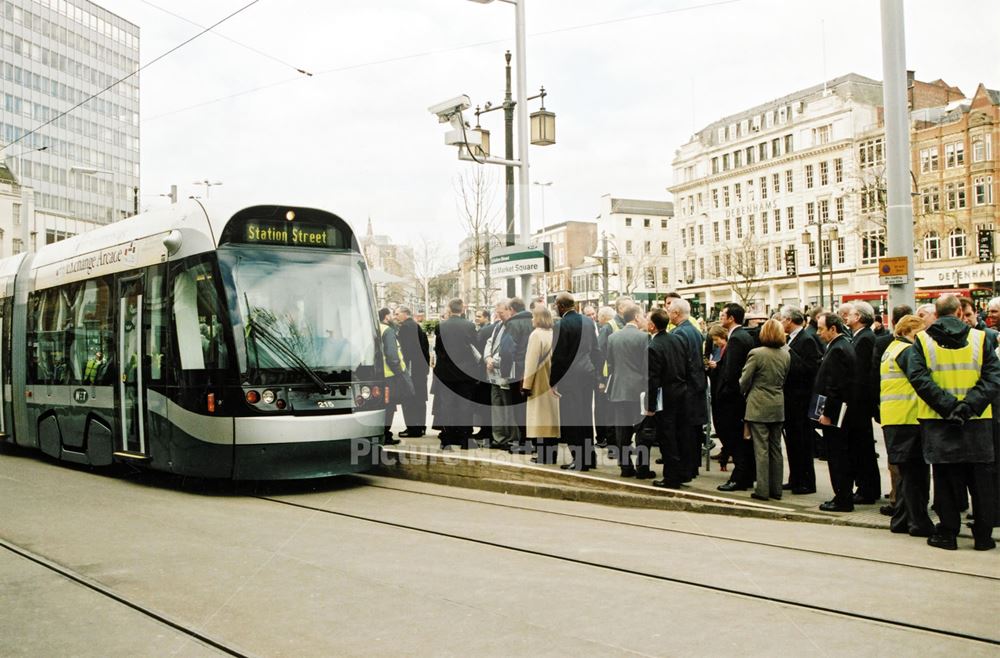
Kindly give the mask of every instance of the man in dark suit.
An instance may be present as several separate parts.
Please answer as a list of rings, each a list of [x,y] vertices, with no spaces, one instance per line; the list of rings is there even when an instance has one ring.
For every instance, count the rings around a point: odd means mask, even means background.
[[[501,324],[498,318],[488,310],[483,309],[476,312],[475,316],[476,334],[475,350],[480,356],[476,370],[474,421],[481,428],[474,435],[475,439],[484,441],[488,447],[493,437],[492,426],[492,387],[488,375],[484,356],[487,342],[493,334],[495,328]]]
[[[880,476],[875,448],[872,421],[877,412],[877,398],[874,394],[879,380],[873,379],[871,367],[875,346],[875,336],[870,327],[874,321],[874,309],[866,301],[853,302],[848,312],[847,326],[850,330],[856,359],[852,400],[848,405],[848,415],[846,421],[850,429],[848,436],[851,443],[852,473],[857,489],[854,495],[854,504],[873,504],[882,497]]]
[[[835,424],[840,416],[843,405],[848,404],[848,414],[853,394],[856,363],[854,348],[844,335],[846,330],[838,315],[830,312],[818,316],[818,334],[827,347],[819,368],[813,389],[814,396],[821,395],[826,397],[822,415],[817,419],[824,435],[831,483],[835,498],[820,505],[821,511],[851,512],[854,508],[851,468],[850,447],[846,419],[842,428]]]
[[[414,393],[402,403],[404,419],[408,429],[399,433],[399,437],[414,438],[422,437],[426,430],[426,407],[428,394],[427,387],[429,371],[429,344],[426,334],[420,325],[413,320],[410,308],[403,306],[397,308],[395,316],[398,327],[398,340],[403,352],[406,369],[411,375]]]
[[[745,315],[743,307],[736,303],[728,303],[720,313],[720,325],[729,332],[728,341],[717,366],[720,379],[716,397],[713,401],[713,416],[716,426],[716,432],[733,457],[735,465],[728,482],[718,486],[718,490],[727,492],[750,489],[754,484],[756,472],[752,441],[743,439],[745,400],[740,390],[739,381],[750,350],[754,348],[754,340],[742,326]]]
[[[531,312],[525,309],[524,301],[516,296],[508,301],[510,316],[504,326],[504,333],[500,346],[501,376],[508,380],[510,398],[514,421],[518,429],[517,433],[518,439],[523,444],[509,446],[511,451],[530,451],[526,435],[526,399],[522,393],[521,384],[524,377],[525,361],[528,340],[533,329]]]
[[[690,367],[684,339],[668,332],[669,316],[663,309],[655,309],[649,316],[649,330],[653,335],[649,342],[648,353],[648,367],[649,375],[644,415],[655,419],[657,441],[663,464],[663,478],[651,482],[654,486],[675,489],[680,488],[686,471],[681,461],[678,443],[678,412],[685,403],[690,375]]]
[[[475,354],[476,336],[475,324],[464,318],[464,302],[458,298],[453,298],[448,305],[450,316],[438,325],[435,346],[436,365],[433,372],[438,383],[435,387],[435,426],[441,428],[440,438],[442,446],[455,445],[467,448],[472,434],[473,404],[478,364]]]
[[[622,477],[637,476],[632,460],[632,442],[635,429],[643,417],[640,407],[641,394],[647,390],[648,370],[647,359],[649,338],[638,326],[639,307],[631,303],[624,311],[625,326],[608,337],[607,348],[607,359],[609,375],[607,383],[607,396],[610,407],[618,458]],[[646,461],[646,470],[638,473],[641,478],[654,477]]]
[[[805,317],[797,307],[783,306],[780,313],[780,319],[787,335],[791,361],[784,385],[785,420],[784,425],[785,444],[789,466],[789,482],[782,487],[794,494],[815,494],[816,486],[813,453],[813,426],[808,416],[809,400],[820,362],[820,351],[817,341],[804,332]]]
[[[687,359],[689,376],[686,383],[687,390],[684,403],[678,415],[679,443],[682,461],[682,481],[686,482],[698,476],[704,438],[703,426],[707,423],[707,400],[706,396],[707,380],[702,357],[705,339],[700,330],[690,319],[690,303],[686,300],[676,297],[665,299],[669,304],[667,311],[670,322],[675,328],[670,332],[683,340]]]
[[[593,393],[596,381],[596,374],[603,364],[603,358],[597,345],[597,330],[593,321],[575,311],[575,300],[570,293],[560,293],[555,300],[556,309],[561,319],[554,329],[550,385],[560,397],[560,414],[561,436],[574,454],[572,463],[563,465],[564,469],[587,470],[596,467],[596,457],[593,445]]]

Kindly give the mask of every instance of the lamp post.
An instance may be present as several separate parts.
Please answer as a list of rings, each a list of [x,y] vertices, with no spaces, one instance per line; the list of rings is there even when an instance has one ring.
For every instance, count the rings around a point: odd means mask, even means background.
[[[112,222],[117,220],[117,184],[116,186],[117,176],[113,170],[84,166],[70,166],[70,172],[86,175],[106,174],[110,176],[112,185],[111,204],[112,215],[111,220]]]
[[[819,287],[819,302],[820,306],[825,308],[824,291],[824,250],[823,227],[833,223],[825,221],[821,218],[817,225],[817,232]],[[833,247],[832,242],[838,238],[838,228],[832,224],[827,232],[827,238],[830,243],[830,303],[833,304],[833,268],[832,263]],[[802,244],[809,246],[812,242],[812,237],[810,232],[807,227],[802,234]]]
[[[518,167],[518,177],[521,240],[527,240],[531,234],[530,221],[529,180],[529,162],[528,157],[529,129],[534,143],[544,145],[554,143],[554,115],[544,109],[544,87],[540,95],[543,105],[540,111],[532,113],[532,125],[530,129],[528,124],[527,101],[526,67],[525,0],[502,0],[515,6],[515,54],[517,70],[517,89],[515,106],[517,114],[517,162],[503,161],[485,159],[481,161]],[[522,275],[522,295],[526,296],[530,293],[532,275]],[[469,0],[481,4],[489,4],[494,0]]]
[[[220,186],[224,183],[217,181],[213,182],[207,179],[199,181],[194,181],[193,184],[198,185],[204,185],[206,190],[205,195],[206,200],[210,198],[210,191],[211,187],[216,186]]]

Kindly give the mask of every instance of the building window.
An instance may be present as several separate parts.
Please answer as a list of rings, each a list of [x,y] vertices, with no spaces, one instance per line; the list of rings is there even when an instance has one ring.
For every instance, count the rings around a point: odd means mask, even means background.
[[[828,167],[828,162],[826,161],[819,162],[820,184],[821,186],[825,186],[829,184]]]
[[[731,240],[731,222],[728,218],[724,220],[724,236],[726,241]]]
[[[881,230],[867,231],[862,234],[862,264],[875,264],[879,258],[884,256],[886,251],[885,238],[885,232],[882,228]]]
[[[754,214],[750,214],[748,217],[747,230],[749,235],[754,235],[756,231],[756,219]]]
[[[973,162],[979,162],[992,160],[991,135],[986,134],[975,138],[973,142]]]
[[[661,219],[660,222],[661,229],[667,229],[667,219]]]
[[[725,253],[724,258],[726,276],[732,276],[732,259],[730,253]]]
[[[743,239],[743,222],[741,216],[737,216],[735,219],[736,229],[736,235],[737,239]]]
[[[842,158],[836,158],[834,161],[834,166],[835,182],[840,184],[843,180],[843,162]]]
[[[769,231],[769,219],[767,211],[761,211],[761,233],[766,235]]]
[[[816,255],[815,242],[811,240],[808,244],[808,258],[810,267],[816,267]]]
[[[770,255],[768,249],[763,249],[761,254],[762,258],[762,273],[769,273],[770,269]]]
[[[746,201],[752,202],[755,200],[754,179],[748,179],[746,186]]]
[[[643,227],[646,228],[650,228],[651,226],[651,220],[648,218],[644,218],[643,221]]]
[[[815,202],[809,202],[806,204],[807,218],[807,224],[816,224],[815,209]]]
[[[723,154],[722,159],[722,165],[723,171],[728,171],[730,168],[730,154]]]
[[[12,256],[23,252],[23,240],[15,237],[12,241]]]
[[[880,138],[868,140],[859,144],[859,162],[862,167],[868,167],[884,164],[883,138]]]
[[[936,185],[923,189],[922,200],[923,210],[925,214],[940,211],[940,198],[939,189]]]
[[[775,138],[771,140],[771,157],[774,158],[780,157],[781,153],[781,142],[780,138]]]
[[[718,189],[711,189],[712,202],[713,208],[718,209],[719,207],[719,198]],[[665,224],[666,220],[663,220]]]
[[[732,153],[733,165],[734,169],[742,166],[742,155],[741,151],[737,150]]]
[[[772,183],[773,193],[776,195],[780,194],[780,174],[776,173],[772,175]]]
[[[807,189],[813,188],[813,165],[810,164],[805,166],[805,185]]]
[[[713,267],[714,265],[713,276],[717,277],[721,276],[720,260],[720,256],[716,253],[713,257]]]
[[[836,220],[839,222],[843,222],[844,218],[844,201],[843,197],[839,197],[835,200],[836,208]]]
[[[789,154],[793,152],[793,134],[789,134],[784,137],[784,153]]]
[[[774,214],[774,233],[780,233],[781,229],[781,211],[779,208],[775,208],[773,212]]]
[[[626,217],[625,220],[625,227],[631,227],[632,225],[632,218],[628,217]]]
[[[632,241],[627,239],[625,247],[626,254],[632,254]]]
[[[698,227],[698,240],[699,246],[703,246],[705,244],[704,235],[704,226],[700,224]]]
[[[837,239],[837,256],[838,264],[844,265],[846,258],[846,251],[845,238],[841,237]]]
[[[754,149],[751,145],[750,147],[746,147],[744,151],[746,156],[746,164],[749,165],[753,164],[755,160],[754,155]]]
[[[790,193],[794,191],[793,180],[793,170],[790,169],[785,171],[785,176],[786,192]]]
[[[768,198],[767,176],[760,178],[760,189],[761,199],[765,199]]]
[[[661,268],[661,284],[665,285],[669,283],[669,272],[668,268]]]
[[[829,199],[823,199],[819,201],[820,219],[820,223],[826,223],[829,219]]]
[[[952,168],[964,166],[964,142],[960,141],[945,145],[945,150],[946,168]]]
[[[763,161],[767,159],[768,155],[768,142],[763,142],[758,145],[758,161]]]
[[[644,254],[651,254],[652,252],[651,245],[651,241],[645,241],[644,244]]]
[[[956,228],[949,233],[949,258],[964,258],[966,255],[966,235],[963,229],[959,228]]]
[[[724,207],[728,208],[730,205],[730,199],[729,186],[723,186],[723,197]]]
[[[992,176],[981,176],[974,179],[974,197],[976,206],[993,204]]]
[[[828,144],[831,140],[832,136],[832,125],[826,125],[813,129],[813,143],[816,145]]]
[[[736,182],[734,185],[734,198],[737,203],[742,202],[741,184]]]
[[[782,250],[780,245],[774,247],[774,256],[775,270],[779,272],[783,270]]]
[[[920,150],[921,172],[927,173],[925,172],[937,171],[939,168],[939,151],[937,146],[934,147]]]
[[[633,281],[633,275],[634,271],[632,267],[626,267],[626,287],[630,286]]]
[[[939,235],[936,232],[932,231],[926,234],[924,238],[924,260],[938,260],[941,256],[941,247]]]
[[[717,244],[720,240],[720,232],[719,221],[714,221],[713,224],[713,234],[714,240]]]
[[[794,207],[788,207],[786,210],[786,215],[787,229],[790,231],[795,229],[795,224]]]
[[[713,175],[719,173],[719,158],[714,156],[711,160],[711,170]]]
[[[668,243],[665,241],[661,241],[660,244],[660,254],[663,255],[667,255],[669,254],[668,249]]]
[[[705,279],[705,266],[704,257],[699,257],[698,262],[699,278],[703,280]]]

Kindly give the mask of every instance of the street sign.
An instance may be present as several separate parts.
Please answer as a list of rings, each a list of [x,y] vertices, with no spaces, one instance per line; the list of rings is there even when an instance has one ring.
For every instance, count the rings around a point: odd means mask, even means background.
[[[994,261],[994,237],[993,230],[989,229],[980,229],[978,232],[978,242],[979,262],[986,263]]]
[[[894,285],[906,284],[909,280],[909,259],[905,256],[900,257],[884,257],[879,259],[878,264],[879,280],[881,284]]]
[[[793,277],[797,275],[796,265],[796,253],[794,248],[790,248],[785,251],[785,260],[786,276]]]
[[[492,278],[502,278],[541,273],[548,271],[546,255],[542,249],[519,245],[500,248],[492,250],[490,258],[490,273]]]

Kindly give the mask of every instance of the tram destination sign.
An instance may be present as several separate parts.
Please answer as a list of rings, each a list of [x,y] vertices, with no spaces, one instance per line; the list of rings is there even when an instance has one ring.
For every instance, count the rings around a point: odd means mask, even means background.
[[[339,247],[338,232],[333,226],[285,221],[249,221],[244,225],[243,242],[247,244],[258,244],[321,248]]]

